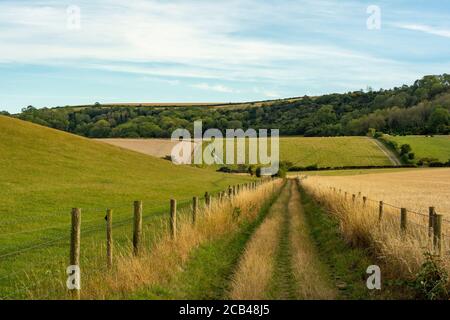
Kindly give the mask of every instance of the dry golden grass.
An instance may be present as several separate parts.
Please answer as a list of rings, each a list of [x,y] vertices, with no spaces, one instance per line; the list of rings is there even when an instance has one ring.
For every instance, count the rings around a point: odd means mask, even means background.
[[[179,214],[177,237],[174,241],[167,230],[156,242],[152,248],[144,248],[142,254],[138,257],[133,257],[131,248],[120,250],[114,262],[114,267],[109,273],[99,274],[89,279],[84,279],[82,294],[82,299],[93,299],[126,298],[130,293],[149,286],[166,284],[181,271],[195,248],[206,242],[237,231],[240,225],[245,222],[255,220],[262,206],[281,186],[281,179],[259,186],[257,190],[244,190],[231,200],[213,201],[210,208],[201,208],[194,226],[189,212]]]
[[[352,177],[342,177],[342,179],[335,179],[331,177],[308,177],[302,181],[302,187],[310,194],[332,214],[338,217],[342,234],[351,245],[369,247],[384,264],[383,271],[393,276],[409,277],[416,273],[424,260],[424,253],[431,251],[431,243],[428,234],[428,217],[411,212],[408,213],[408,227],[406,232],[402,232],[400,226],[400,210],[396,207],[384,206],[384,213],[380,222],[379,220],[379,203],[374,201],[367,201],[365,205],[361,197],[357,197],[354,203],[350,192],[345,197],[344,189],[353,192],[360,190],[368,192],[362,194],[371,198],[387,200],[392,203],[409,208],[425,206],[425,197],[411,194],[411,190],[425,189],[430,188],[438,192],[430,181],[435,181],[441,186],[446,183],[437,181],[438,174],[442,176],[450,172],[447,170],[411,172]],[[446,268],[450,270],[449,243],[449,238],[444,236],[442,259]],[[414,184],[418,183],[420,174],[424,175],[420,187]],[[385,186],[382,182],[382,176],[386,176]],[[352,185],[355,181],[359,182],[358,186]],[[431,198],[426,203],[433,204]],[[330,186],[337,187],[335,192]],[[408,183],[409,176],[413,179]],[[374,193],[368,193],[371,189]],[[443,190],[444,195],[447,190]],[[343,189],[340,193],[339,188]]]
[[[445,215],[450,219],[450,169],[422,169],[399,172],[371,174],[367,174],[352,176],[308,176],[309,182],[322,185],[324,187],[330,186],[351,193],[357,194],[361,191],[363,195],[375,200],[381,200],[399,207],[405,207],[413,211],[422,212],[426,214],[429,206],[435,206],[438,213]]]
[[[336,291],[330,284],[329,279],[324,278],[325,273],[319,261],[316,250],[309,236],[308,226],[306,224],[304,215],[300,200],[300,194],[296,183],[291,183],[291,198],[288,207],[290,218],[290,240],[292,252],[292,271],[297,283],[296,292],[298,299],[332,299],[336,298]]]
[[[234,300],[258,300],[267,299],[267,294],[274,269],[275,258],[283,216],[280,213],[284,208],[286,201],[288,201],[289,194],[284,186],[282,193],[272,206],[267,217],[253,235],[245,250],[240,262],[237,270],[232,279],[232,287],[230,291],[229,297]]]

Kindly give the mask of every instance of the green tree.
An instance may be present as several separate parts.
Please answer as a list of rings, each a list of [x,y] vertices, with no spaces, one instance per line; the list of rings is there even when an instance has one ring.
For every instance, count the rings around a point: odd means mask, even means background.
[[[449,112],[447,109],[440,107],[436,107],[433,111],[430,116],[429,121],[429,125],[432,132],[436,132],[437,133],[442,132],[445,127],[449,124]]]
[[[89,131],[89,135],[90,137],[101,138],[109,137],[111,130],[109,122],[106,120],[102,119],[102,120],[97,121]]]
[[[408,144],[403,144],[402,146],[401,144],[400,151],[400,155],[406,155],[410,152],[411,152],[412,149],[410,145]]]

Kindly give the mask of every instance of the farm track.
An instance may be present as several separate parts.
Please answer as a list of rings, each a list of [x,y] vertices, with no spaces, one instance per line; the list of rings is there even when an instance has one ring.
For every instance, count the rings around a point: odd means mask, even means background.
[[[380,149],[389,159],[392,163],[393,165],[400,166],[401,164],[401,162],[395,154],[390,150],[381,142],[376,139],[370,138],[369,139],[374,142],[373,143],[377,145]]]
[[[310,237],[308,228],[301,203],[301,198],[296,181],[288,180],[279,197],[272,207],[268,216],[251,238],[242,257],[238,268],[233,278],[232,289],[229,298],[236,299],[269,299],[284,300],[307,299],[336,299],[336,292],[334,286],[327,277],[327,270],[320,260],[313,242]]]

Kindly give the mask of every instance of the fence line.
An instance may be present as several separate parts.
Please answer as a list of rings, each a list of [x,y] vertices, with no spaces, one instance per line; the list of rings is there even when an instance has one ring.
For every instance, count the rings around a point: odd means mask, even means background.
[[[384,212],[383,207],[388,206],[400,210],[400,227],[402,231],[406,231],[408,224],[413,224],[419,227],[423,228],[427,228],[429,231],[429,236],[433,241],[435,250],[441,252],[441,237],[450,238],[445,232],[442,232],[442,222],[446,223],[450,222],[446,219],[444,219],[442,214],[437,214],[434,207],[429,207],[430,210],[428,215],[426,214],[400,207],[381,201],[379,201],[363,196],[362,198],[363,202],[363,206],[365,206],[366,202],[370,200],[371,202],[378,203],[380,208],[379,215],[379,221],[381,221]],[[357,199],[361,198],[362,194],[361,192],[358,192],[358,197],[354,192],[353,194],[341,189],[337,189],[334,187],[327,185],[328,189],[333,191],[335,194],[340,195],[344,194],[345,199],[347,199],[347,195],[350,194],[352,195],[352,202],[355,203]],[[408,213],[411,213],[428,219],[428,226],[418,223],[407,218]],[[316,183],[320,188],[321,184]]]
[[[355,196],[355,200],[356,199],[360,197],[362,193],[360,192],[359,191],[358,195],[341,189],[340,188],[338,194],[342,194],[346,195],[347,194]],[[412,213],[424,217],[428,218],[430,216],[427,214],[423,213],[412,210],[406,208],[408,211],[408,213]],[[390,204],[383,201],[384,206],[388,206],[399,210],[404,209],[404,208],[396,206],[397,205]],[[368,201],[373,202],[378,204],[381,201],[368,198],[364,198]],[[335,187],[327,186],[330,189],[337,193],[337,189]],[[442,221],[450,224],[450,220],[443,218]],[[321,186],[319,183],[316,185]]]
[[[218,193],[214,193],[215,199],[222,202],[225,198],[230,200],[236,195],[242,191],[249,190],[256,190],[261,185],[272,180],[270,179],[263,179],[258,181],[254,181],[235,186],[229,186],[226,191],[219,191]],[[0,255],[0,259],[13,256],[43,248],[50,247],[63,240],[70,240],[69,234],[63,236],[33,245]],[[8,233],[6,234],[0,234],[0,236],[5,235],[12,235],[30,233],[54,229],[57,229],[64,226],[68,226],[68,224],[60,224],[47,227]],[[79,231],[80,235],[86,235],[96,231],[102,230],[106,228],[106,224],[99,224]],[[135,219],[134,217],[130,217],[111,224],[111,228],[119,227],[126,225]],[[83,211],[101,211],[102,219],[107,211],[107,207],[101,208],[96,208],[88,207],[83,209]],[[6,276],[0,277],[0,281],[9,278],[27,271],[18,271]],[[205,199],[204,203],[206,207],[211,204],[212,193],[209,193]],[[117,206],[109,208],[114,210],[119,209],[128,208],[132,209],[132,204]],[[162,210],[166,209],[166,205],[151,207],[152,211],[158,210],[157,213],[161,213]],[[141,221],[155,216],[154,211],[150,214],[140,216]],[[191,201],[189,199],[185,199],[177,203],[183,207]],[[97,221],[97,218],[86,221],[82,221],[83,224]],[[15,292],[7,296],[8,297],[12,297]],[[79,248],[72,248],[72,250],[79,250]],[[232,194],[228,191],[232,189]],[[59,212],[54,214],[61,215]],[[73,235],[72,237],[72,246],[73,244]],[[173,232],[177,232],[175,228]],[[30,288],[26,288],[23,290],[27,290]]]

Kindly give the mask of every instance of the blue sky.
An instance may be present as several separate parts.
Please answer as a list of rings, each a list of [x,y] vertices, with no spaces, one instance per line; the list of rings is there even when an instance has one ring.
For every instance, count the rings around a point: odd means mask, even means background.
[[[410,84],[416,79],[428,74],[450,73],[450,6],[442,1],[338,1],[322,0],[295,1],[219,0],[150,1],[89,0],[56,1],[46,0],[0,0],[0,109],[15,112],[30,104],[37,107],[71,105],[99,102],[222,102],[259,100],[357,90],[370,86],[376,89]],[[381,9],[380,29],[367,28],[368,7],[375,5]],[[76,13],[73,8],[80,10],[79,25]]]

